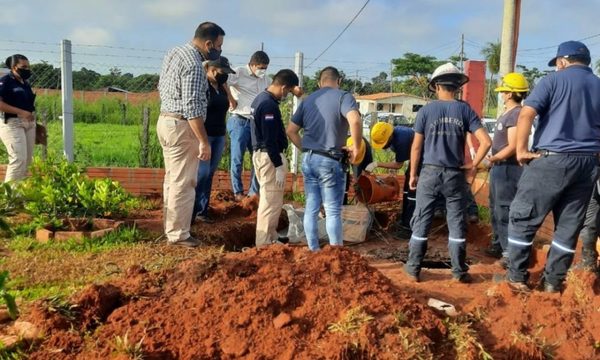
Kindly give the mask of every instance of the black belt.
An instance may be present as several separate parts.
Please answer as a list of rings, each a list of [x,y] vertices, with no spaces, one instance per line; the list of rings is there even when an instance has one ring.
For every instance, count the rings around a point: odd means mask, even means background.
[[[518,161],[515,159],[507,159],[505,160],[497,161],[493,163],[494,166],[501,165],[519,165]]]
[[[547,150],[540,149],[535,152],[543,156],[583,156],[598,157],[599,155],[598,153],[588,152],[554,152]]]
[[[302,149],[302,153],[303,152],[311,154],[315,154],[327,157],[337,161],[344,161],[347,157],[346,155],[340,152],[328,151],[317,150],[309,149]]]

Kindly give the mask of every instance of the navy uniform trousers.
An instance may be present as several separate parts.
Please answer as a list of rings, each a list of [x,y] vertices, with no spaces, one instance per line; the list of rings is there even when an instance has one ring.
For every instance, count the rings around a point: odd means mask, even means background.
[[[600,225],[600,189],[598,186],[598,182],[596,182],[586,212],[584,224],[580,234],[583,243],[582,252],[584,260],[592,260],[597,263],[598,253],[596,247],[596,243],[599,235]]]
[[[405,269],[412,275],[420,275],[421,265],[427,249],[427,239],[432,223],[435,205],[440,194],[446,199],[447,221],[449,232],[449,241],[448,245],[451,261],[453,276],[457,278],[467,273],[468,269],[466,262],[466,227],[464,201],[464,191],[466,180],[464,172],[460,169],[429,165],[424,165],[420,173],[416,193],[416,207],[411,223],[412,234],[409,244],[409,256]]]
[[[573,261],[578,234],[583,224],[586,210],[594,184],[598,176],[598,156],[594,154],[576,153],[548,154],[532,161],[525,167],[519,183],[516,196],[510,207],[508,235],[508,256],[509,260],[508,275],[510,282],[526,282],[529,277],[528,267],[534,236],[548,213],[553,211],[555,226],[554,237],[547,258],[544,273],[544,280],[553,286],[561,286]]]

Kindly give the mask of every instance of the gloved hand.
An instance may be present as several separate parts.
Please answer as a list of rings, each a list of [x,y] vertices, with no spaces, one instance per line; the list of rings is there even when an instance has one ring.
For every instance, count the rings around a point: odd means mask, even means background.
[[[284,164],[281,165],[277,167],[276,168],[276,182],[277,186],[281,189],[283,189],[285,184],[286,168]]]
[[[476,152],[475,148],[471,147],[469,148],[470,152],[470,154],[472,161],[475,157],[477,152]]]
[[[367,168],[366,166],[365,171],[369,172],[369,173],[373,172],[374,169],[378,167],[378,162],[375,161],[367,165]]]

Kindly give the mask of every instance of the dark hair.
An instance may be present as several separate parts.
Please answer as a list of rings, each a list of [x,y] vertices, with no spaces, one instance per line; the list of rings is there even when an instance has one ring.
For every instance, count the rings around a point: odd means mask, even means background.
[[[195,32],[195,38],[202,40],[209,40],[214,41],[220,36],[225,36],[224,30],[218,25],[212,22],[202,22],[197,28]]]
[[[7,68],[11,69],[16,65],[22,60],[28,61],[28,58],[23,55],[19,54],[15,54],[11,56],[10,56],[6,59],[5,64]]]
[[[251,56],[249,64],[252,65],[267,65],[271,62],[267,54],[263,51],[257,51]]]
[[[328,80],[333,81],[337,81],[341,78],[341,74],[340,73],[336,68],[331,66],[327,66],[320,71],[319,76],[319,81]]]
[[[299,79],[297,75],[292,70],[288,69],[283,69],[276,73],[273,79],[272,84],[277,85],[281,85],[290,87],[299,86]]]
[[[563,57],[567,62],[571,64],[576,63],[583,64],[587,66],[590,65],[591,61],[591,58],[587,56],[573,55],[571,55],[567,57]]]
[[[436,85],[440,85],[440,87],[446,91],[451,92],[455,92],[457,91],[459,87],[458,84],[442,83],[437,82]]]
[[[524,100],[523,99],[529,94],[526,92],[511,92],[511,97],[515,102],[520,103]]]

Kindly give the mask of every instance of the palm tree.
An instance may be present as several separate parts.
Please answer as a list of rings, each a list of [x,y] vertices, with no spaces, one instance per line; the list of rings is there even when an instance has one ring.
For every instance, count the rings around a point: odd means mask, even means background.
[[[481,51],[481,53],[484,57],[487,63],[487,66],[490,73],[490,77],[488,87],[488,96],[486,97],[487,109],[489,113],[490,102],[495,102],[495,98],[492,94],[492,90],[494,75],[498,74],[499,71],[500,61],[501,44],[499,40],[495,42],[488,42],[485,47]]]

